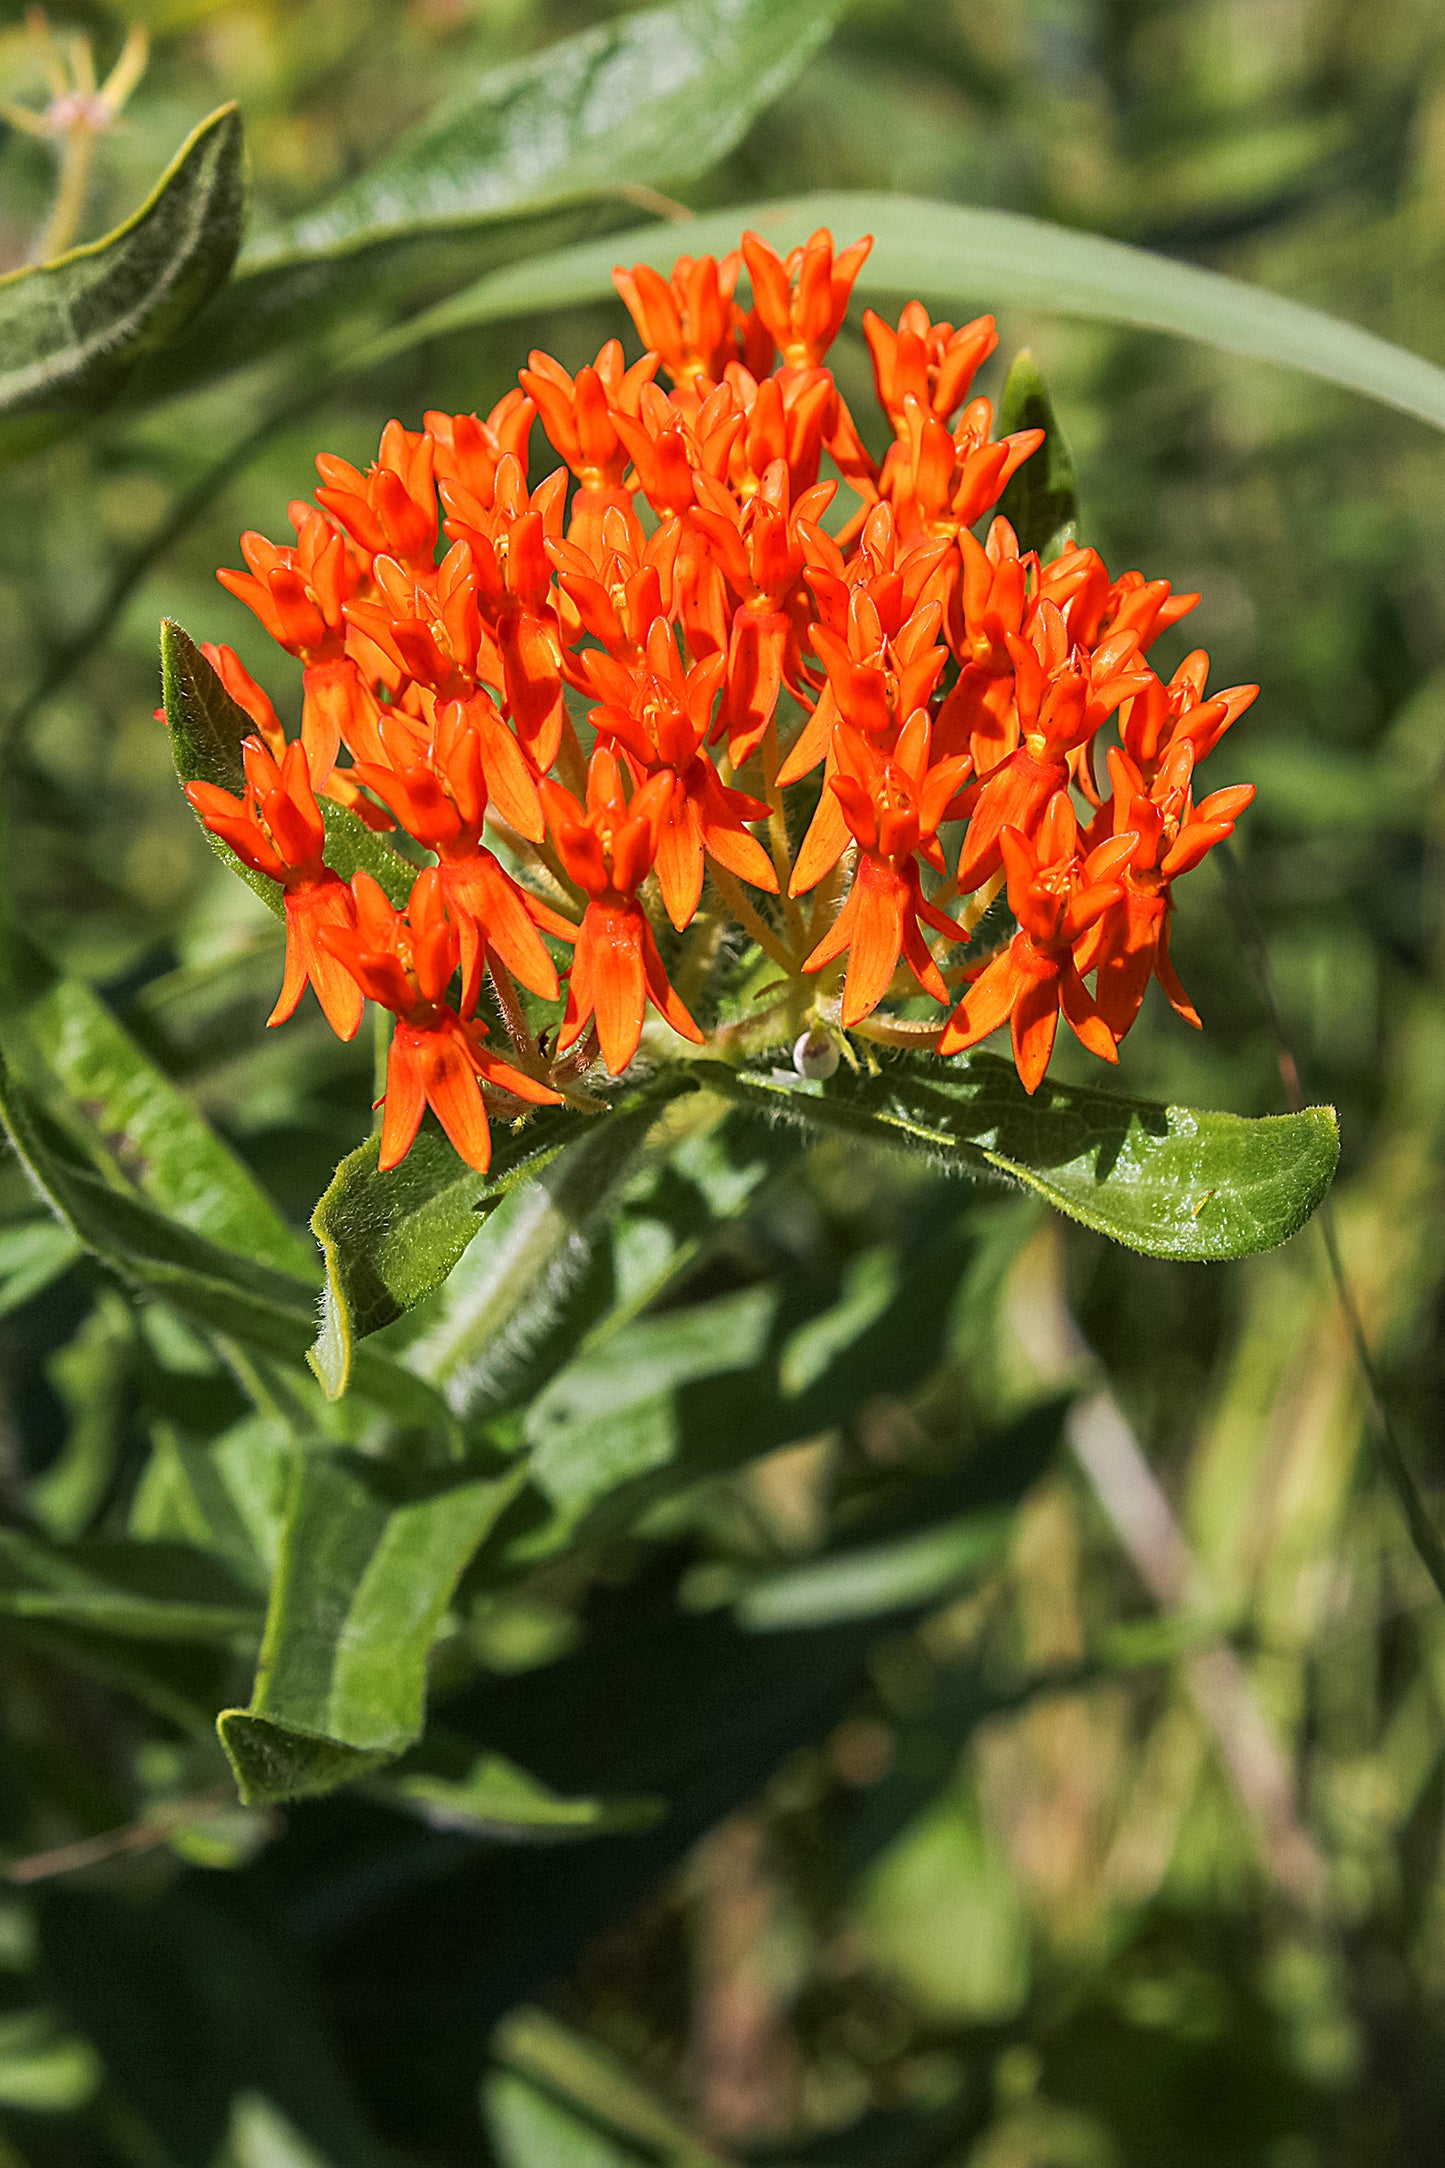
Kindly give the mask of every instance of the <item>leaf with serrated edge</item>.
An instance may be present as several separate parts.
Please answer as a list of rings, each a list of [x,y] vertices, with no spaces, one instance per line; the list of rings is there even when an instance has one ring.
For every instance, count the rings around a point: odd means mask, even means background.
[[[388,1488],[386,1472],[375,1466],[311,1452],[297,1457],[252,1700],[245,1711],[224,1711],[217,1723],[245,1802],[254,1804],[324,1790],[402,1752],[421,1733],[427,1656],[460,1574],[517,1489],[525,1471],[447,1484],[414,1494]]]
[[[1250,1255],[1284,1241],[1304,1224],[1327,1192],[1339,1155],[1337,1120],[1330,1107],[1255,1119],[1134,1101],[1109,1092],[1045,1082],[1030,1099],[1009,1063],[986,1054],[949,1062],[916,1055],[888,1061],[873,1078],[842,1070],[825,1083],[807,1083],[782,1071],[727,1073],[739,1101],[815,1128],[839,1130],[921,1152],[942,1172],[985,1166],[1032,1189],[1064,1213],[1120,1243],[1159,1258],[1211,1262]]]
[[[0,277],[0,457],[13,456],[52,440],[113,398],[139,360],[174,338],[227,279],[239,249],[244,211],[243,135],[239,112],[228,104],[197,126],[140,210],[111,234],[46,263]]]
[[[181,783],[204,780],[239,796],[245,791],[241,747],[246,736],[254,735],[254,723],[231,697],[195,642],[172,620],[163,620],[161,631],[163,698],[172,754]],[[323,801],[321,808],[327,836],[325,862],[345,881],[361,869],[374,876],[397,908],[405,908],[417,870],[346,808]],[[279,915],[285,909],[279,885],[243,865],[230,848],[206,830],[207,839],[223,861]]]

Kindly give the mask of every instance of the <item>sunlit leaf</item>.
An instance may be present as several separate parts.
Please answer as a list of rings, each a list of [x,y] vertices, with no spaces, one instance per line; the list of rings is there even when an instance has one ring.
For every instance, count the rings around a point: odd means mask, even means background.
[[[500,69],[492,66],[492,37],[483,29],[471,64],[458,56],[456,88],[447,103],[331,200],[248,245],[235,285],[171,373],[210,374],[289,340],[313,341],[341,321],[376,317],[408,296],[442,292],[486,266],[568,237],[656,191],[681,184],[715,164],[787,86],[832,30],[843,0],[680,0],[678,4],[622,14]]]
[[[14,456],[51,440],[112,399],[140,360],[173,339],[226,280],[240,244],[244,204],[242,126],[236,106],[226,105],[195,129],[142,207],[112,234],[46,263],[0,277],[0,458]]]
[[[1030,1098],[1010,1064],[990,1055],[971,1055],[949,1064],[923,1055],[891,1060],[870,1078],[842,1069],[827,1082],[805,1082],[779,1070],[736,1074],[731,1087],[741,1100],[810,1126],[840,1131],[921,1152],[943,1173],[988,1168],[1033,1190],[1067,1215],[1129,1247],[1163,1259],[1210,1261],[1247,1256],[1288,1239],[1315,1211],[1333,1178],[1339,1150],[1337,1119],[1329,1107],[1253,1119],[1135,1101],[1109,1091],[1046,1083]]]
[[[432,1767],[411,1765],[414,1759],[432,1760],[430,1737],[417,1755],[393,1775],[372,1780],[371,1793],[405,1809],[433,1828],[460,1832],[495,1841],[526,1843],[566,1842],[608,1832],[646,1828],[666,1811],[662,1801],[648,1798],[618,1799],[562,1796],[499,1754],[470,1755],[455,1774],[442,1774]]]
[[[1177,334],[1242,356],[1298,369],[1445,427],[1445,370],[1360,328],[1259,288],[1104,237],[1069,230],[1009,212],[885,194],[821,192],[779,202],[747,203],[690,220],[684,239],[688,254],[721,253],[736,245],[741,228],[756,229],[781,249],[800,244],[820,225],[844,239],[871,232],[876,244],[857,283],[858,296],[876,303],[908,296],[959,309],[1012,305]],[[640,261],[668,270],[685,243],[676,230],[655,224],[553,252],[489,273],[465,291],[414,319],[388,341],[388,352],[448,330],[608,299],[613,264]]]
[[[329,1789],[401,1753],[422,1730],[427,1654],[462,1570],[518,1487],[516,1474],[408,1489],[380,1467],[314,1453],[297,1456],[253,1696],[247,1709],[224,1711],[218,1725],[244,1800],[252,1805]]]

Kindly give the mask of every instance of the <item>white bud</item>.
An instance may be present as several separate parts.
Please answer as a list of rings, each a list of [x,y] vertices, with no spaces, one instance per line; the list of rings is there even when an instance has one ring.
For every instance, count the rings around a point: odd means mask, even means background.
[[[821,1080],[831,1077],[839,1067],[839,1052],[835,1043],[826,1033],[810,1030],[803,1033],[796,1042],[792,1051],[793,1065],[800,1077],[809,1080]]]

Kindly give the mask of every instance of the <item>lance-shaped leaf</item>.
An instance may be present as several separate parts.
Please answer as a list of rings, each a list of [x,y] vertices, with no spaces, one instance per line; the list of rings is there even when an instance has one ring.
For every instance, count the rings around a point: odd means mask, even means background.
[[[419,1736],[423,1719],[427,1656],[465,1564],[517,1490],[522,1471],[408,1492],[381,1466],[313,1453],[297,1456],[252,1702],[246,1710],[223,1711],[218,1727],[246,1803],[262,1803],[327,1790],[396,1756]]]
[[[498,1753],[476,1755],[465,1740],[433,1739],[431,1733],[393,1774],[371,1780],[367,1792],[410,1813],[434,1829],[454,1831],[492,1841],[531,1844],[568,1842],[606,1833],[647,1828],[667,1811],[657,1797],[617,1798],[562,1795]]]
[[[905,1056],[868,1078],[843,1069],[826,1082],[806,1082],[780,1070],[734,1074],[730,1087],[742,1101],[819,1129],[841,1131],[920,1152],[945,1173],[988,1168],[1033,1190],[1065,1214],[1124,1245],[1162,1259],[1215,1261],[1241,1257],[1275,1246],[1297,1231],[1319,1205],[1334,1175],[1339,1149],[1337,1119],[1329,1107],[1254,1119],[1132,1100],[1106,1091],[1050,1083],[1028,1096],[1010,1064],[990,1055],[972,1055],[947,1063],[930,1056]]]
[[[254,724],[227,691],[199,648],[178,624],[164,619],[161,631],[163,700],[172,753],[181,782],[206,781],[241,797],[245,788],[241,749],[244,738],[254,734]],[[363,869],[375,878],[398,908],[405,908],[416,869],[347,809],[322,800],[321,810],[327,833],[325,860],[345,881]],[[279,885],[245,867],[227,845],[205,831],[218,856],[279,915],[285,907]]]
[[[497,1139],[487,1173],[466,1167],[444,1137],[425,1129],[398,1168],[378,1171],[378,1139],[369,1138],[340,1163],[313,1216],[312,1227],[326,1260],[327,1284],[313,1366],[330,1395],[344,1391],[356,1340],[394,1321],[444,1282],[489,1215],[525,1177],[529,1194],[517,1207],[527,1238],[508,1246],[501,1278],[510,1309],[524,1301],[534,1280],[554,1266],[558,1245],[599,1210],[631,1170],[669,1100],[697,1089],[688,1071],[673,1069],[623,1094],[608,1113],[585,1121],[567,1107],[544,1109]],[[726,1102],[717,1101],[715,1119],[727,1112]],[[488,1331],[499,1330],[504,1320],[495,1317]]]
[[[757,115],[779,96],[833,29],[843,0],[679,0],[679,4],[624,13],[503,68],[494,68],[485,31],[475,47],[479,65],[458,54],[456,92],[444,105],[336,196],[282,230],[256,237],[245,253],[235,287],[183,354],[168,358],[158,384],[244,364],[272,346],[324,336],[344,320],[376,320],[408,297],[446,291],[488,266],[589,230],[646,191],[670,188],[706,171],[734,146]]]
[[[62,974],[12,925],[0,932],[0,1045],[52,1110],[84,1136],[91,1149],[168,1216],[238,1254],[309,1279],[315,1275],[315,1252],[302,1235],[290,1228],[255,1179],[179,1090],[150,1062],[92,989]]]
[[[14,456],[52,440],[113,398],[140,359],[172,340],[227,279],[239,248],[244,210],[243,138],[236,106],[227,104],[193,131],[145,204],[125,224],[95,243],[76,248],[50,263],[16,271],[0,279],[0,458]]]
[[[232,1577],[214,1557],[176,1544],[94,1541],[62,1546],[16,1530],[0,1530],[0,1617],[47,1622],[139,1639],[233,1643],[238,1637],[255,1639],[262,1624],[254,1593]]]
[[[1017,214],[897,195],[836,191],[737,206],[689,221],[684,246],[694,256],[733,248],[743,227],[755,229],[781,250],[802,244],[821,225],[841,239],[871,232],[876,244],[856,283],[855,294],[876,304],[909,295],[957,309],[1011,305],[1177,334],[1236,354],[1301,370],[1445,427],[1445,370],[1356,326],[1248,284],[1103,237],[1066,229]],[[388,354],[453,329],[608,299],[613,264],[643,261],[666,272],[682,250],[677,230],[653,224],[528,259],[484,275],[474,286],[415,317],[386,343]]]
[[[1011,478],[997,509],[1013,524],[1023,552],[1037,550],[1047,563],[1073,539],[1078,516],[1078,499],[1074,464],[1045,382],[1031,353],[1025,350],[1012,363],[998,407],[996,430],[1000,437],[1018,431],[1039,428],[1045,432],[1044,441]]]
[[[223,1249],[159,1212],[134,1190],[108,1179],[85,1159],[8,1066],[0,1062],[0,1119],[31,1181],[84,1248],[134,1288],[157,1295],[195,1321],[246,1346],[293,1363],[303,1363],[314,1332],[313,1291],[306,1283]],[[375,1350],[365,1350],[354,1374],[358,1392],[403,1421],[443,1429],[451,1427],[446,1406],[427,1384]]]

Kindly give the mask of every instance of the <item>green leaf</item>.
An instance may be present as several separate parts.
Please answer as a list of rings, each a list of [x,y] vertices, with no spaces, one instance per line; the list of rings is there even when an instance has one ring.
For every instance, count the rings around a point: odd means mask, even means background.
[[[13,457],[52,440],[113,399],[140,359],[171,341],[226,281],[239,249],[244,209],[242,125],[235,105],[225,105],[193,131],[145,204],[124,224],[101,240],[72,250],[54,261],[0,277],[0,458]]]
[[[1029,1097],[1010,1064],[990,1055],[971,1055],[949,1062],[912,1054],[887,1063],[875,1077],[856,1076],[844,1068],[824,1083],[795,1080],[782,1071],[732,1073],[731,1087],[740,1101],[809,1126],[867,1137],[920,1152],[945,1173],[987,1167],[1031,1189],[1068,1216],[1151,1257],[1212,1262],[1241,1257],[1275,1246],[1297,1231],[1319,1205],[1334,1175],[1339,1149],[1337,1118],[1330,1107],[1253,1119],[1131,1100],[1107,1091],[1049,1083]]]
[[[1059,424],[1048,389],[1031,353],[1024,349],[1012,362],[999,403],[996,428],[1000,437],[1021,430],[1039,428],[1045,432],[1045,440],[1011,479],[998,506],[998,513],[1009,520],[1016,531],[1022,551],[1037,550],[1047,563],[1074,538],[1079,509],[1074,462]]]
[[[40,2008],[8,2011],[0,2019],[0,2106],[36,2114],[58,2115],[81,2109],[100,2085],[103,2074],[99,2058],[88,2042],[64,2028],[54,2012]]]
[[[329,1394],[344,1390],[357,1340],[399,1318],[444,1282],[484,1224],[515,1193],[487,1278],[488,1294],[473,1289],[466,1334],[494,1339],[575,1234],[595,1216],[631,1171],[670,1101],[697,1089],[687,1070],[674,1068],[622,1094],[607,1114],[584,1122],[567,1107],[543,1110],[495,1141],[492,1167],[484,1174],[468,1168],[441,1135],[425,1130],[400,1166],[384,1174],[377,1171],[379,1141],[371,1137],[343,1160],[317,1207],[311,1225],[325,1257],[328,1282],[312,1364]],[[443,1339],[456,1359],[454,1331],[435,1330],[426,1354],[411,1361],[433,1378],[444,1368]],[[712,1119],[727,1113],[726,1102],[716,1101]]]
[[[0,1230],[0,1318],[22,1306],[64,1274],[83,1253],[80,1245],[70,1232],[53,1219],[19,1221]]]
[[[563,1842],[611,1832],[648,1828],[666,1812],[663,1801],[653,1798],[565,1797],[550,1788],[504,1757],[493,1752],[474,1757],[460,1741],[466,1762],[456,1774],[441,1774],[430,1768],[407,1766],[388,1778],[374,1779],[368,1788],[374,1795],[413,1814],[435,1829],[457,1831],[498,1841],[533,1843]],[[431,1738],[417,1754],[430,1757]]]
[[[290,1362],[303,1364],[314,1332],[313,1292],[304,1282],[222,1249],[162,1214],[132,1190],[112,1184],[80,1157],[71,1141],[56,1129],[27,1087],[0,1061],[0,1118],[26,1171],[59,1219],[89,1251],[133,1287],[157,1295],[208,1329]],[[446,1406],[423,1381],[373,1350],[366,1350],[358,1360],[354,1381],[360,1393],[404,1421],[447,1431],[451,1426]]]
[[[485,1174],[468,1167],[442,1133],[424,1128],[401,1164],[385,1173],[378,1171],[379,1138],[372,1136],[342,1160],[314,1212],[311,1226],[325,1258],[327,1282],[312,1365],[331,1397],[345,1390],[357,1340],[396,1320],[443,1282],[498,1202],[524,1175],[533,1177],[577,1137],[578,1115],[565,1108],[547,1108],[495,1141],[492,1165]]]
[[[738,1597],[737,1614],[744,1626],[765,1631],[810,1628],[850,1619],[875,1617],[943,1600],[1000,1561],[1006,1553],[1014,1525],[1011,1512],[971,1514],[892,1542],[835,1554],[777,1573],[759,1577]]]
[[[161,628],[163,700],[172,753],[181,782],[208,781],[240,797],[244,791],[241,745],[255,731],[252,721],[227,692],[199,648],[178,624],[167,618]],[[417,870],[347,809],[324,801],[321,809],[327,832],[326,863],[346,881],[363,869],[375,878],[398,908],[405,908]],[[216,854],[279,915],[285,910],[279,885],[244,866],[229,847],[205,830]]]
[[[258,1633],[262,1618],[253,1594],[232,1579],[214,1558],[178,1545],[93,1541],[62,1547],[16,1530],[0,1530],[0,1617],[51,1622],[140,1639],[228,1642]]]
[[[480,268],[579,232],[579,206],[611,199],[619,207],[650,190],[670,188],[706,171],[732,148],[757,116],[780,95],[833,29],[843,0],[680,0],[680,4],[619,15],[504,68],[467,69],[452,99],[336,196],[286,228],[252,240],[233,288],[169,373],[203,375],[240,365],[286,341],[313,341],[346,320],[371,319],[408,295],[444,291]],[[344,367],[355,339],[332,350]],[[486,63],[491,43],[484,35],[476,49]]]
[[[1111,240],[1010,213],[885,193],[819,192],[782,202],[746,204],[690,220],[685,234],[654,224],[531,258],[489,273],[463,292],[414,318],[386,343],[388,353],[456,329],[609,298],[613,264],[640,261],[668,271],[680,252],[722,254],[750,227],[781,249],[800,244],[819,226],[829,226],[841,242],[867,231],[876,239],[855,291],[875,304],[904,296],[957,307],[1010,305],[1172,333],[1249,358],[1298,369],[1445,427],[1445,370],[1356,326],[1250,285]]]
[[[118,1173],[172,1219],[247,1258],[309,1278],[315,1273],[315,1250],[285,1220],[248,1171],[179,1090],[150,1062],[91,988],[59,974],[17,928],[9,927],[0,939],[0,1045],[57,1110]]]
[[[254,1692],[248,1709],[224,1711],[217,1723],[244,1801],[254,1805],[326,1790],[397,1756],[422,1730],[427,1656],[460,1574],[518,1487],[518,1475],[450,1483],[409,1493],[378,1466],[315,1453],[297,1456]]]
[[[488,2106],[494,2135],[510,2168],[601,2168],[602,2163],[661,2159],[675,2168],[703,2168],[725,2158],[699,2140],[659,2098],[610,2053],[541,2010],[527,2006],[510,2012],[493,2035],[492,2051],[507,2072],[488,2084]],[[624,2140],[626,2152],[610,2140]]]

